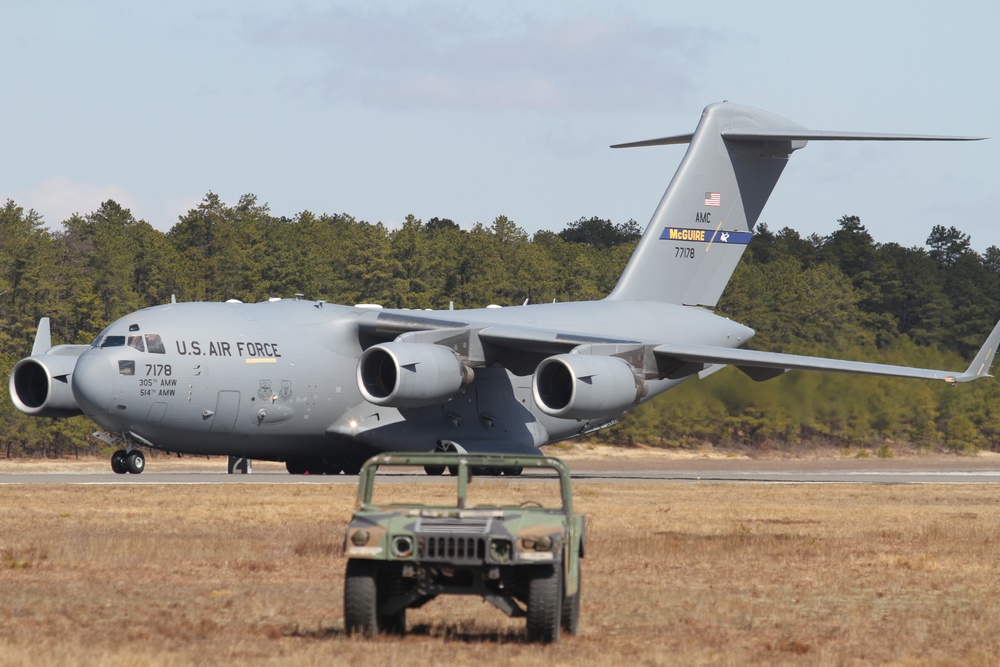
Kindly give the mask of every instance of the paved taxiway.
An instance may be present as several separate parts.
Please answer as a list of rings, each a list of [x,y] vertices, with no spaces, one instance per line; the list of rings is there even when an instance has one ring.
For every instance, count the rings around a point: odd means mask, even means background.
[[[839,469],[835,470],[728,470],[724,469],[676,470],[586,470],[573,472],[573,480],[579,484],[591,481],[633,483],[654,482],[692,483],[697,482],[804,483],[903,484],[980,484],[1000,482],[1000,466],[996,469],[892,470]],[[357,485],[357,476],[290,475],[279,471],[255,472],[249,475],[228,475],[223,472],[195,471],[146,472],[137,476],[92,472],[26,472],[0,473],[0,485],[21,484],[88,484],[95,485],[166,484],[344,484]],[[435,479],[421,474],[402,474],[399,478],[416,481]]]

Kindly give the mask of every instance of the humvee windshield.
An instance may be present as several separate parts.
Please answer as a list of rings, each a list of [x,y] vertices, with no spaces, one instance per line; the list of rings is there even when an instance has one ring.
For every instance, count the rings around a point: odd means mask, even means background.
[[[536,469],[526,468],[522,475],[516,477],[474,474],[467,486],[464,509],[508,507],[542,507],[563,510],[562,492],[559,475],[554,470],[542,468]],[[422,468],[380,465],[376,474],[372,492],[371,504],[377,506],[422,505],[445,508],[459,508],[458,489],[458,477],[446,473],[441,476],[427,476]]]

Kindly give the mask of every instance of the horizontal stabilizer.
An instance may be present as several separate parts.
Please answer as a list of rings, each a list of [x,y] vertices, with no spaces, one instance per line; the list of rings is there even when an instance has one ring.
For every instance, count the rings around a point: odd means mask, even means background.
[[[687,144],[691,142],[694,134],[683,134],[655,139],[611,145],[610,148],[623,148],[644,147],[664,145],[668,145]]]
[[[979,141],[987,139],[986,137],[971,137],[965,136],[877,133],[806,130],[796,131],[741,128],[737,130],[725,130],[719,133],[725,140],[734,141]],[[693,134],[684,134],[647,140],[615,144],[611,148],[629,148],[684,144],[691,143]]]
[[[976,137],[933,135],[895,134],[802,130],[791,132],[784,130],[753,129],[749,130],[742,128],[738,130],[727,130],[720,133],[725,140],[740,141],[758,141],[765,140],[796,141],[800,140],[809,141],[977,141],[984,140],[986,137]]]

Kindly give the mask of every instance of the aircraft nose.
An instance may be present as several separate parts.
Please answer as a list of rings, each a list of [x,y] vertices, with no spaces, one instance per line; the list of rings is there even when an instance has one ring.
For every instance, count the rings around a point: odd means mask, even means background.
[[[114,388],[114,373],[113,361],[102,356],[93,354],[88,351],[81,355],[77,361],[72,378],[72,389],[76,402],[87,417],[92,417],[100,413],[108,411],[112,399]]]

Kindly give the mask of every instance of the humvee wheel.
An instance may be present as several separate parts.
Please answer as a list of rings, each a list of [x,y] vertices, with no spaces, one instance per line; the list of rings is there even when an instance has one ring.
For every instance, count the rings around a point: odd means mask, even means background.
[[[526,628],[528,640],[546,643],[559,642],[560,636],[562,601],[562,567],[542,566],[529,573]]]
[[[577,593],[572,596],[564,596],[562,602],[562,611],[561,628],[571,635],[577,635],[579,626],[580,610],[580,603],[582,587],[582,570],[578,575]]]
[[[406,609],[404,608],[394,615],[381,617],[381,628],[385,633],[393,635],[401,636],[406,634]]]
[[[349,558],[347,565],[344,589],[344,609],[345,631],[348,635],[359,634],[368,637],[374,637],[379,631],[378,603],[376,582],[378,570],[377,562]]]
[[[402,593],[404,585],[400,567],[386,563],[381,566],[377,582],[378,596],[381,601],[378,608],[382,609],[384,604],[394,596]],[[406,607],[391,615],[379,613],[379,630],[388,634],[401,636],[406,634]]]

